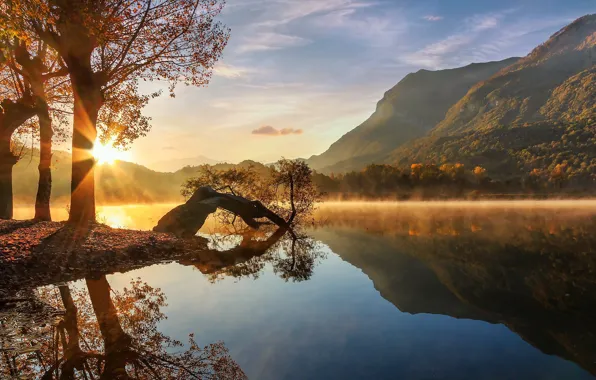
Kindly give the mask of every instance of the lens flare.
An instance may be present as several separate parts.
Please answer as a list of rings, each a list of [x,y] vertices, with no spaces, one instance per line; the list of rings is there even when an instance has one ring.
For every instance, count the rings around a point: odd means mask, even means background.
[[[113,164],[116,160],[123,161],[131,161],[131,156],[130,152],[120,150],[114,146],[113,141],[109,141],[104,144],[97,140],[94,145],[92,153],[96,160],[99,165],[108,164]]]

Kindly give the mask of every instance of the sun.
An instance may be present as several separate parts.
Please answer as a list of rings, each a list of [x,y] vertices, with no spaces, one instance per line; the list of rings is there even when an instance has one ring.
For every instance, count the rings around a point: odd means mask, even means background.
[[[123,161],[130,161],[130,152],[120,150],[113,145],[113,141],[109,141],[104,144],[97,140],[94,145],[92,153],[96,160],[99,165],[108,164],[113,164],[116,160]]]

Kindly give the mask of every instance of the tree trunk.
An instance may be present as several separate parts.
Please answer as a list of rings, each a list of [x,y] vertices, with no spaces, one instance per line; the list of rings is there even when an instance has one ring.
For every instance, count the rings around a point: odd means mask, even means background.
[[[98,280],[87,278],[86,283],[93,309],[97,319],[105,346],[106,355],[122,350],[122,346],[126,346],[130,344],[130,338],[123,330],[120,324],[117,311],[111,299],[110,286],[105,275],[101,275]]]
[[[91,279],[86,279],[86,283],[93,309],[97,319],[104,344],[105,356],[105,366],[100,379],[111,379],[115,378],[124,379],[129,378],[125,370],[127,361],[124,352],[129,351],[132,340],[123,330],[120,324],[117,311],[111,299],[110,286],[104,274],[99,279],[95,280]]]
[[[38,115],[40,127],[40,148],[39,179],[35,207],[35,220],[51,221],[50,202],[52,183],[51,167],[52,151],[52,135],[53,137],[52,122],[49,113],[48,105],[44,102],[40,102],[38,111]]]
[[[11,141],[12,135],[16,129],[29,119],[35,115],[35,110],[31,103],[30,97],[23,97],[14,102],[7,99],[3,100],[0,104],[0,219],[11,219],[13,215],[12,170],[18,159],[11,151]]]
[[[221,208],[241,217],[246,224],[252,228],[257,229],[263,224],[255,219],[266,218],[280,227],[289,227],[289,223],[266,207],[259,201],[254,201],[235,195],[217,192],[210,187],[202,187],[197,190],[186,203],[173,209],[165,215],[158,221],[158,225],[154,227],[153,231],[173,233],[182,237],[193,237],[203,225],[208,216],[217,211],[217,208]]]
[[[0,219],[12,219],[13,215],[13,200],[12,177],[13,166],[17,163],[17,159],[10,150],[10,140],[2,138],[0,142]]]
[[[95,193],[94,170],[95,162],[92,152],[95,140],[97,136],[96,124],[99,110],[102,105],[102,97],[99,87],[95,84],[91,68],[83,65],[75,65],[74,70],[71,66],[71,78],[74,95],[74,114],[72,148],[72,167],[71,200],[69,222],[79,224],[95,221]]]

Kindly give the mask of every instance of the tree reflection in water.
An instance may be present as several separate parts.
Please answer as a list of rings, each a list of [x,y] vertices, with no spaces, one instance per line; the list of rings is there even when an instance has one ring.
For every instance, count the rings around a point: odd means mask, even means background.
[[[210,344],[201,349],[191,334],[187,346],[158,331],[158,324],[167,317],[161,310],[167,303],[163,292],[137,279],[121,291],[112,290],[104,274],[85,278],[85,288],[63,284],[37,289],[34,297],[28,296],[29,302],[44,306],[39,310],[20,311],[19,315],[38,315],[37,321],[21,321],[10,326],[16,334],[2,338],[1,346],[4,360],[0,366],[0,373],[13,377],[52,379],[139,379],[151,378],[162,379],[244,379],[245,375],[222,342]],[[282,228],[274,230],[269,226],[258,231],[246,230],[220,231],[211,238],[212,249],[198,252],[196,257],[189,257],[178,262],[197,267],[213,281],[226,277],[258,277],[266,265],[271,265],[275,274],[286,281],[300,282],[311,278],[315,266],[324,256],[320,243],[302,233]],[[220,248],[230,245],[234,246],[224,251]]]
[[[43,302],[61,313],[59,320],[53,324],[22,325],[10,342],[2,341],[4,361],[0,365],[0,373],[6,376],[25,378],[62,379],[246,379],[244,373],[231,357],[223,342],[214,343],[201,348],[191,335],[187,346],[161,333],[157,328],[158,323],[167,317],[160,311],[166,304],[166,297],[160,289],[153,288],[139,279],[132,281],[130,286],[120,291],[112,290],[104,274],[94,278],[85,278],[86,289],[72,288],[66,284],[37,290],[37,302]]]
[[[209,275],[212,282],[227,277],[241,278],[245,277],[258,278],[267,264],[271,265],[275,274],[286,281],[298,282],[310,279],[317,263],[325,258],[325,254],[322,248],[322,244],[304,233],[299,229],[289,230],[285,228],[278,228],[273,231],[266,227],[259,230],[241,229],[226,229],[225,225],[219,227],[216,234],[210,235],[211,245],[215,248],[210,251],[210,259],[205,261],[205,254],[199,260],[188,259],[178,261],[184,265],[192,265],[196,267],[203,273]],[[234,246],[229,249],[221,249],[228,246]]]

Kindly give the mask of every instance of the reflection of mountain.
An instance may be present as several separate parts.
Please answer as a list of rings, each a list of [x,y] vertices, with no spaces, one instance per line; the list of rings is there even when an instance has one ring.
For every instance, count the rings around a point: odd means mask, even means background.
[[[450,222],[463,227],[451,235],[443,234],[416,236],[392,232],[376,235],[361,230],[365,225],[314,231],[314,236],[325,243],[343,259],[358,267],[369,276],[382,296],[404,312],[441,314],[459,318],[467,318],[503,324],[546,354],[554,354],[577,363],[592,373],[596,374],[594,359],[596,351],[596,259],[593,255],[596,245],[596,240],[589,235],[594,226],[593,222],[585,228],[565,229],[555,235],[529,229],[521,229],[513,222],[510,228],[514,231],[509,239],[499,239],[497,235],[476,234],[465,227],[465,221],[450,218]],[[387,223],[386,230],[392,229]]]
[[[340,255],[342,259],[363,270],[374,283],[375,288],[380,292],[382,296],[401,310],[414,314],[422,313],[445,314],[458,318],[466,318],[490,320],[489,315],[470,305],[464,303],[440,282],[435,273],[421,262],[402,251],[394,245],[395,241],[391,238],[375,236],[365,232],[340,230],[323,230],[315,233],[316,238],[327,244],[332,251]]]

